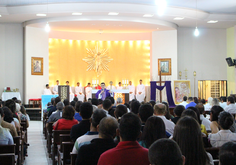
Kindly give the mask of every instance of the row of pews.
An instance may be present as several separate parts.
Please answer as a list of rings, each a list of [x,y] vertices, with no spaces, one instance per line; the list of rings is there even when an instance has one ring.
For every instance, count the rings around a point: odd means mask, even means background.
[[[77,154],[72,154],[71,152],[73,148],[74,144],[75,143],[71,141],[70,136],[70,130],[53,130],[53,122],[49,122],[48,125],[47,129],[46,126],[46,124],[48,119],[47,114],[44,114],[43,119],[43,133],[47,142],[47,150],[49,158],[51,158],[52,162],[53,165],[59,164],[57,165],[75,165],[75,161],[77,156]]]
[[[0,165],[22,165],[24,164],[25,156],[27,152],[28,143],[27,142],[27,130],[26,121],[21,121],[21,128],[19,132],[17,137],[13,137],[14,143],[13,145],[0,145]]]

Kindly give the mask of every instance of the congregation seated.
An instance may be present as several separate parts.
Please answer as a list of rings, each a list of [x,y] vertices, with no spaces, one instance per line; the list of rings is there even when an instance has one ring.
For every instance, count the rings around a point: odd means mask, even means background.
[[[0,145],[10,145],[14,144],[12,136],[7,128],[3,128],[1,125],[3,118],[2,116],[3,112],[4,111],[0,110]]]
[[[210,111],[213,106],[212,105],[213,98],[211,97],[209,97],[206,104],[204,105],[205,111]]]
[[[13,116],[14,121],[18,124],[16,125],[20,127],[20,121],[21,121],[19,116],[17,115],[16,110],[16,106],[15,101],[14,101],[11,99],[10,99],[5,102],[5,106],[9,108]]]
[[[131,106],[130,107],[132,108],[129,110],[135,114],[138,114],[139,108],[141,106],[140,102],[136,100],[132,100],[131,102]]]
[[[80,148],[78,151],[77,159],[76,161],[76,165],[86,165],[84,164],[91,165],[97,165],[98,161],[99,158],[101,154],[110,149],[116,147],[117,144],[113,140],[116,134],[116,130],[118,127],[118,122],[112,117],[105,117],[100,121],[99,126],[99,137],[92,140],[91,143],[92,144],[86,144],[80,147]]]
[[[184,95],[183,100],[179,105],[183,105],[184,107],[185,108],[188,103],[187,102],[187,96],[185,96]]]
[[[92,103],[87,102],[83,102],[85,103],[82,103],[79,109],[80,109],[80,114],[82,118],[82,121],[78,122],[80,123],[75,125],[71,128],[70,137],[73,142],[75,142],[77,138],[83,135],[90,130],[90,119],[93,112],[93,108],[91,104]]]
[[[109,110],[108,111],[109,115],[113,116],[114,118],[114,113],[116,106],[115,105],[115,101],[114,97],[110,97],[110,96],[105,99],[109,99],[110,100],[112,104]]]
[[[225,143],[231,141],[236,141],[236,133],[233,133],[229,130],[231,126],[232,126],[234,122],[234,118],[233,117],[230,113],[224,111],[220,113],[218,119],[219,117],[218,122],[221,129],[220,131],[215,134],[210,134],[209,137],[210,142],[213,147],[220,147]]]
[[[188,102],[189,102],[185,107],[185,109],[188,109],[188,107],[195,107],[196,105],[196,103],[195,103],[193,98],[192,97],[188,97]]]
[[[101,109],[103,104],[103,100],[102,99],[98,99],[98,103],[97,108],[100,109]]]
[[[155,105],[154,108],[154,115],[161,118],[165,124],[166,130],[170,135],[173,135],[174,131],[175,125],[172,121],[166,119],[165,115],[166,113],[166,109],[164,104],[160,103],[159,103]]]
[[[150,116],[153,116],[154,111],[152,106],[150,104],[146,103],[146,104],[140,106],[138,114],[139,118],[140,117],[142,124],[141,131],[143,131],[143,129],[147,120]]]
[[[74,117],[77,121],[81,122],[79,121],[82,121],[82,118],[80,114],[80,107],[82,103],[82,101],[77,101],[75,105],[75,113]]]
[[[198,123],[194,118],[187,116],[183,117],[181,117],[181,118],[177,123],[175,127],[173,136],[173,140],[176,141],[180,148],[182,152],[182,153],[186,158],[185,165],[213,165],[213,159],[211,155],[205,151],[204,147],[203,146],[202,135],[200,127]]]
[[[165,125],[162,119],[158,117],[154,116],[152,116],[148,118],[145,124],[142,135],[140,139],[139,144],[145,148],[149,148],[152,144],[154,142],[159,139],[166,138],[167,138],[166,133]]]
[[[118,123],[119,123],[122,116],[128,112],[127,107],[124,105],[118,105],[115,110],[114,114],[116,119],[117,119]]]
[[[93,111],[97,109],[99,104],[99,100],[96,98],[92,98],[91,101],[91,103],[93,107]]]
[[[170,120],[175,117],[171,115],[169,109],[169,104],[166,102],[162,102],[163,105],[164,103],[166,110],[166,114],[165,115],[166,119]]]
[[[71,101],[70,104],[71,106],[75,108],[75,101]]]
[[[64,99],[63,104],[64,102],[64,106],[70,105],[69,99]]]
[[[210,124],[211,124],[210,119],[209,121],[206,117],[205,118],[203,114],[205,113],[205,108],[203,104],[201,103],[200,103],[196,105],[196,107],[198,110],[200,114],[200,119],[202,124],[205,126],[206,130],[207,131],[211,131]]]
[[[48,113],[49,113],[50,109],[54,107],[55,98],[53,98],[55,97],[51,98],[51,102],[48,102],[47,105],[47,109],[43,112]]]
[[[29,126],[29,122],[27,116],[21,112],[21,108],[23,108],[19,105],[21,104],[16,103],[16,112],[18,116],[19,116],[21,121],[26,121],[26,125],[27,129]]]
[[[180,118],[182,113],[185,109],[184,105],[177,105],[174,109],[174,118],[173,118],[170,120],[176,124],[177,122]]]
[[[69,130],[73,127],[71,126],[78,124],[78,121],[74,119],[75,110],[74,109],[72,106],[69,105],[67,106],[63,109],[62,116],[62,118],[58,120],[58,121],[53,124],[53,130]]]
[[[13,115],[9,108],[7,107],[3,107],[4,115],[4,121],[5,121],[13,125],[17,132],[20,131],[20,126],[18,122],[16,121],[14,121]]]
[[[64,107],[64,104],[62,102],[58,102],[56,105],[57,111],[54,111],[50,116],[47,121],[48,123],[51,122],[55,122],[62,118],[63,111]]]
[[[223,144],[220,149],[219,152],[219,159],[220,165],[235,165],[236,163],[236,142],[226,142],[228,143]]]
[[[227,107],[226,97],[222,96],[220,98],[220,103],[219,103],[222,108],[225,109],[226,105]]]
[[[220,113],[220,112],[224,111],[222,107],[218,106],[213,106],[211,109],[210,115],[211,125],[210,123],[211,133],[215,134],[214,133],[220,132],[219,131],[218,117]]]
[[[96,139],[94,138],[98,138],[98,131],[99,123],[103,118],[107,116],[107,115],[104,110],[100,109],[96,109],[91,117],[90,122],[91,123],[90,126],[90,131],[89,131],[85,134],[77,138],[74,145],[72,152],[73,153],[78,153],[79,148],[83,145],[85,144],[89,144],[91,140]]]
[[[185,163],[185,157],[183,156],[179,146],[178,145],[175,141],[168,139],[160,139],[156,141],[149,147],[148,157],[149,155],[149,160],[151,165],[184,165]]]
[[[98,165],[112,164],[115,165],[148,165],[150,164],[148,158],[148,149],[141,147],[137,141],[136,141],[141,132],[141,122],[138,116],[132,113],[126,113],[121,118],[119,127],[117,130],[118,135],[119,133],[120,141],[116,147],[109,150],[108,150],[101,155],[98,161]]]
[[[225,111],[231,113],[232,114],[236,114],[236,106],[234,98],[231,96],[230,95],[227,99],[227,105],[224,109]]]
[[[109,99],[105,99],[103,102],[103,108],[102,108],[105,112],[107,115],[111,116],[109,113],[110,108],[112,107],[112,103]],[[113,115],[114,117],[114,113],[113,111]]]
[[[8,122],[4,120],[5,115],[4,112],[3,108],[0,108],[0,112],[2,120],[1,121],[1,126],[4,128],[10,129],[9,130],[11,134],[13,138],[14,137],[18,136],[18,134],[16,130],[15,126]],[[7,108],[4,109],[8,109],[9,112],[9,109]]]
[[[122,98],[118,97],[116,101],[116,106],[122,104],[123,102]]]
[[[60,97],[56,97],[53,103],[53,106],[49,109],[48,113],[48,117],[50,117],[50,116],[53,112],[57,110],[57,109],[56,107],[57,103],[61,101]],[[52,101],[52,100],[51,99],[51,101]]]

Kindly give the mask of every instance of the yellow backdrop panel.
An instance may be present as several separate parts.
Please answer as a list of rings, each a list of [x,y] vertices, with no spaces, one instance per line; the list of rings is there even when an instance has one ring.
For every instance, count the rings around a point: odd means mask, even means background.
[[[97,41],[75,40],[49,39],[49,84],[52,86],[56,84],[56,80],[59,80],[61,85],[64,85],[67,80],[70,81],[70,86],[76,86],[76,82],[80,82],[82,86],[86,86],[89,81],[92,85],[92,79],[99,79],[99,83],[104,82],[108,85],[109,81],[113,81],[114,85],[118,85],[118,82],[127,79],[132,81],[135,86],[139,84],[139,79],[143,79],[143,84],[149,85],[150,79],[150,41],[147,40],[143,41]],[[101,49],[108,49],[109,55],[113,60],[108,64],[109,71],[103,71],[101,75],[97,78],[95,70],[87,71],[88,64],[85,61],[81,60],[87,56],[87,52],[86,48],[95,49],[96,45]]]

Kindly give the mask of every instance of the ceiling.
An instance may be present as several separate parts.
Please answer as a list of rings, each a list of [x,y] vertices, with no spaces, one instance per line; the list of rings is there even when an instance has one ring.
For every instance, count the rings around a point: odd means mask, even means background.
[[[0,0],[0,19],[0,23],[24,23],[24,25],[44,28],[46,22],[49,22],[52,30],[63,31],[90,32],[96,32],[100,29],[107,33],[122,32],[149,32],[159,30],[168,30],[175,29],[178,27],[195,27],[197,22],[198,28],[228,28],[236,25],[236,0],[197,0],[197,14],[196,11],[196,0],[166,0],[168,5],[163,16],[157,16],[157,8],[154,0],[66,0],[41,0]],[[108,12],[119,12],[119,16],[108,16]],[[82,16],[72,16],[71,12],[82,12]],[[47,13],[47,17],[37,17],[36,13]],[[152,14],[154,17],[144,19],[143,14]],[[212,24],[206,22],[210,20],[218,20],[218,23]],[[184,17],[184,20],[172,20],[176,17]]]

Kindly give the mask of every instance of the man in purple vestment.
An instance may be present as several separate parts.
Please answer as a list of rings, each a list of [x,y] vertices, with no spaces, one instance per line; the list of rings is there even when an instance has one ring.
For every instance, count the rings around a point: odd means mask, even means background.
[[[101,84],[101,88],[103,89],[98,90],[98,92],[96,94],[96,98],[99,99],[105,100],[107,96],[108,98],[110,96],[109,89],[108,91],[105,87],[105,83],[103,81]]]

